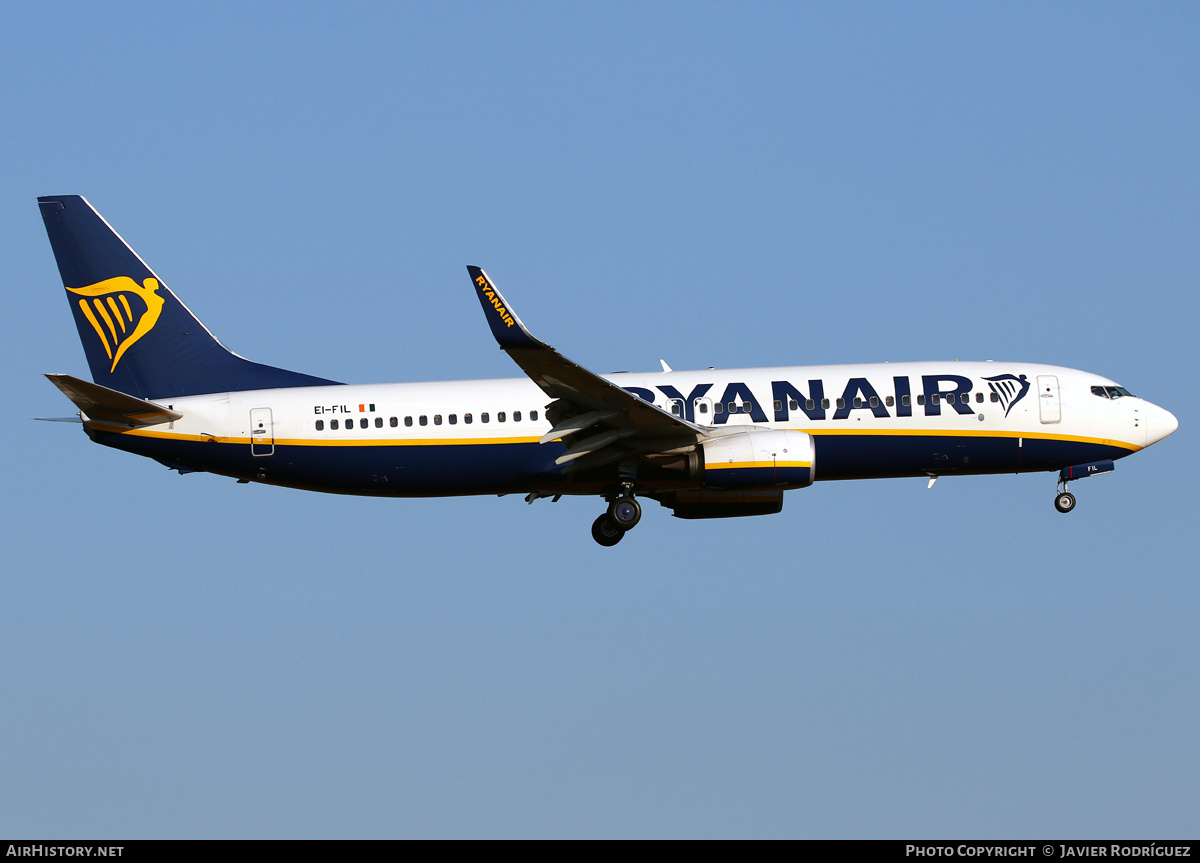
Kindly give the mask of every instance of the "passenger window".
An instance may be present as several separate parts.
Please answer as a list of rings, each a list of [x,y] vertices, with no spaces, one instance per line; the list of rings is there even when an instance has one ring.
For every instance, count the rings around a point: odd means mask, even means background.
[[[838,398],[836,403],[838,409],[844,409],[846,405],[846,402],[844,398]]]
[[[792,411],[798,410],[799,406],[798,402],[794,399],[789,399],[789,409]]]
[[[346,419],[344,425],[345,430],[354,430],[354,419]]]
[[[421,415],[418,421],[421,426],[428,426],[428,419],[427,415]]]
[[[670,402],[671,408],[671,413],[677,417],[682,415],[682,406],[678,400],[673,400]]]
[[[863,401],[861,397],[854,397],[853,404],[854,408],[859,408],[863,407]]]
[[[398,418],[394,416],[389,419],[389,425],[394,428],[398,426]]]
[[[453,425],[457,423],[457,414],[451,414],[448,418],[449,424]]]
[[[949,393],[945,396],[947,404],[955,404],[955,393]],[[934,396],[935,400],[938,396]]]
[[[506,412],[497,412],[497,422],[506,422]]]
[[[822,399],[821,406],[823,410],[828,410],[830,406],[830,399]]]
[[[732,414],[737,412],[738,407],[736,402],[730,402],[727,406],[728,412]]]
[[[442,425],[442,415],[434,415],[434,425]]]
[[[925,395],[921,394],[917,396],[917,405],[921,406],[925,405],[926,400]]]
[[[904,406],[911,406],[911,396],[906,394],[901,397],[901,404]]]
[[[485,412],[481,414],[481,423],[488,423],[490,419],[489,413]]]
[[[412,416],[406,416],[404,420],[405,427],[411,427],[413,424],[413,420]]]
[[[520,411],[514,411],[512,419],[515,422],[520,422],[522,415]]]
[[[359,423],[360,427],[364,429],[368,427],[369,423],[368,419],[364,417],[360,419]]]
[[[376,417],[374,423],[376,428],[383,428],[383,417]]]
[[[981,392],[976,392],[976,403],[984,403],[984,394]]]
[[[473,420],[473,417],[471,413],[466,413],[463,418],[464,424],[472,424]]]
[[[813,399],[807,399],[805,403],[806,410],[811,411],[815,409],[815,403]]]
[[[324,420],[315,420],[315,429],[318,431],[322,431],[324,428]]]
[[[887,396],[885,400],[886,406],[890,407],[894,405],[894,400],[893,396]]]
[[[714,415],[724,413],[724,407],[723,403],[714,403],[714,407],[713,409]]]
[[[752,401],[744,401],[742,407],[742,412],[747,413],[753,412],[754,405]]]
[[[930,396],[931,404],[934,405],[938,405],[940,400],[940,394],[933,394]]]
[[[874,408],[879,406],[879,401],[878,397],[872,396],[869,400],[870,407]]]
[[[330,430],[339,430],[339,421],[336,419],[332,419],[330,422]]]
[[[782,406],[783,404],[781,400],[775,400],[773,403],[773,409],[778,412],[781,412],[783,408]],[[791,409],[795,410],[795,404],[793,401]]]
[[[538,419],[538,411],[534,410],[535,411],[530,411],[529,416],[530,421],[536,422]]]
[[[708,413],[708,404],[703,401],[699,403],[699,412],[703,414]]]
[[[990,401],[994,403],[998,403],[1000,401],[998,393],[992,392],[990,395]]]

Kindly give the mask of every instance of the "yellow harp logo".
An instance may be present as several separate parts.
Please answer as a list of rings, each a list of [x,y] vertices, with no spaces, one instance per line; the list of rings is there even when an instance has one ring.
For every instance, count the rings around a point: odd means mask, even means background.
[[[130,277],[122,276],[109,279],[81,288],[66,288],[69,292],[80,295],[79,308],[98,335],[112,364],[111,372],[128,349],[156,325],[165,301],[156,294],[160,284],[153,278],[147,278],[141,287]]]

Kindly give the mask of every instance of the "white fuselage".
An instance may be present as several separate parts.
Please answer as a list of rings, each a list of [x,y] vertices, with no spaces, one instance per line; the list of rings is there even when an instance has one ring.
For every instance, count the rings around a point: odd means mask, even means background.
[[[1049,470],[1095,458],[1118,458],[1157,442],[1178,426],[1172,414],[1140,398],[1096,395],[1116,382],[1094,374],[1056,366],[992,362],[918,362],[611,374],[605,379],[715,433],[743,426],[805,431],[816,439],[815,479]],[[184,416],[172,424],[115,432],[100,441],[149,455],[174,466],[261,479],[286,485],[352,493],[429,495],[552,489],[572,492],[571,479],[553,466],[561,442],[536,443],[550,429],[544,392],[527,378],[306,387],[246,391],[159,400]]]

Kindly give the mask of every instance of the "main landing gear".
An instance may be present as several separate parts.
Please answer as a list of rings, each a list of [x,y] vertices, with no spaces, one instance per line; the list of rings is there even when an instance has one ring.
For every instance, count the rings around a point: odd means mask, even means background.
[[[607,511],[598,517],[592,525],[592,536],[598,544],[607,547],[615,546],[623,537],[626,532],[638,524],[642,513],[640,505],[634,496],[631,487],[627,486],[622,496],[611,499]]]

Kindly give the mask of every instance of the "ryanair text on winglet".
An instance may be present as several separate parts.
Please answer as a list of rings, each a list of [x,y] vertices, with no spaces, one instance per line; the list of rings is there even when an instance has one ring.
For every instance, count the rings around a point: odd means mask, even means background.
[[[489,289],[487,281],[483,276],[478,276],[475,280],[484,294],[490,301],[508,327],[514,326],[514,322],[513,318],[501,304],[494,291]]]

